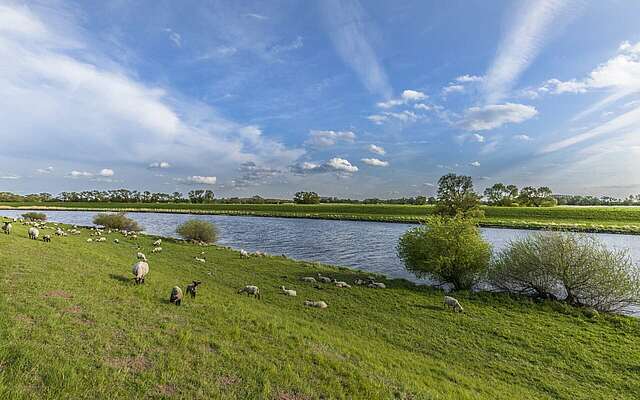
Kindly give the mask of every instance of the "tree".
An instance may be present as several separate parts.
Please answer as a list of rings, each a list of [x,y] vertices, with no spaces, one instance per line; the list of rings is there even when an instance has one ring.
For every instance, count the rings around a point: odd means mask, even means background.
[[[497,183],[492,186],[485,189],[484,194],[487,200],[490,205],[501,206],[509,206],[513,205],[516,200],[518,196],[518,188],[514,185],[505,185],[501,183]]]
[[[475,284],[479,276],[487,269],[491,256],[491,245],[483,239],[477,226],[470,220],[460,216],[452,218],[440,216],[429,217],[425,225],[409,230],[401,237],[397,246],[397,254],[403,261],[406,268],[418,277],[432,277],[443,283],[451,284],[456,289],[469,289]]]
[[[191,219],[180,225],[176,231],[182,238],[196,242],[211,243],[215,242],[218,237],[218,231],[214,224],[209,222],[195,219]]]
[[[319,204],[320,202],[320,198],[318,194],[314,192],[308,192],[300,191],[295,194],[293,199],[295,203],[300,204]]]
[[[473,183],[471,177],[450,173],[441,177],[438,182],[438,186],[436,208],[436,212],[441,215],[455,216],[461,214],[469,216],[477,216],[481,215],[479,196],[473,190]]]
[[[521,189],[518,199],[520,205],[537,207],[544,206],[554,206],[558,203],[553,197],[551,189],[545,186],[537,188],[530,186],[528,186]]]

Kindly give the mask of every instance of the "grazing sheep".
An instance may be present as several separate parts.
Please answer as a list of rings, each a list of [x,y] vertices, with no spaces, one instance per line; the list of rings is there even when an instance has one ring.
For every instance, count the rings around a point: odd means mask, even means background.
[[[45,242],[51,242],[51,236],[49,235],[44,235],[42,239]]]
[[[64,235],[64,231],[60,228],[58,227],[55,232],[56,235],[58,236],[62,236]]]
[[[29,227],[28,234],[30,239],[37,240],[37,239],[39,235],[39,231],[37,228],[33,227],[31,227],[30,229]]]
[[[153,242],[153,246],[157,247],[161,245],[162,241],[161,239],[157,239],[157,240]]]
[[[386,288],[386,286],[384,283],[376,282],[372,282],[368,284],[368,286],[369,288],[382,289]]]
[[[119,239],[115,238],[117,239],[114,239],[114,243],[117,244],[119,244]]]
[[[8,222],[4,222],[2,229],[5,234],[10,234],[12,230],[12,224]]]
[[[94,241],[92,240],[94,239],[89,238],[85,241],[90,242]]]
[[[240,253],[241,258],[248,258],[250,256],[248,252],[243,249],[242,250],[241,248]]]
[[[456,312],[463,312],[464,310],[458,300],[450,296],[444,296],[443,305],[444,308],[449,307],[452,309]]]
[[[316,279],[312,277],[302,277],[301,280],[305,282],[312,283],[316,283]]]
[[[281,286],[281,289],[285,295],[295,297],[297,296],[297,292],[296,291],[291,289],[287,289],[283,286]]]
[[[190,295],[191,295],[192,298],[195,298],[197,293],[197,287],[203,282],[194,280],[193,282],[186,287],[186,293]]]
[[[177,306],[180,306],[182,301],[183,295],[181,288],[177,286],[174,286],[171,292],[169,301]]]
[[[96,239],[95,242],[104,242],[106,241],[106,237],[100,237]]]
[[[149,266],[147,262],[143,261],[140,261],[135,264],[134,264],[132,268],[132,272],[135,277],[135,283],[138,284],[144,284],[145,278],[149,271]]]
[[[308,306],[323,309],[328,307],[327,303],[323,301],[320,301],[306,300],[304,303],[305,306]]]
[[[238,294],[242,293],[246,293],[249,297],[249,295],[253,295],[255,298],[260,299],[261,297],[260,291],[258,287],[253,285],[248,285],[238,291]]]
[[[319,273],[317,274],[319,282],[327,283],[331,283],[332,281],[332,279],[328,277],[323,276]]]
[[[361,279],[356,279],[354,282],[355,285],[362,285],[366,284],[366,281],[365,281]]]
[[[206,263],[206,259],[202,258],[195,256],[197,257],[194,257],[195,260],[202,263]]]
[[[137,252],[136,256],[138,260],[145,261],[146,263],[147,259],[146,256],[144,256],[146,255],[140,252]]]
[[[162,251],[162,247],[154,247],[152,251],[152,253],[157,253]]]
[[[351,286],[345,282],[343,281],[338,281],[334,279],[333,278],[333,283],[335,283],[335,286],[339,288],[351,288]]]

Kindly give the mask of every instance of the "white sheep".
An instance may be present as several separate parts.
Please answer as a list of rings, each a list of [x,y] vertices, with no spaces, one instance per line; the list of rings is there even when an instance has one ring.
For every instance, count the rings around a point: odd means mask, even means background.
[[[177,286],[174,286],[171,292],[169,301],[177,306],[180,306],[183,296],[183,294],[181,288]]]
[[[145,261],[146,263],[147,259],[146,256],[144,256],[146,255],[140,252],[137,252],[136,257],[138,260]]]
[[[444,296],[443,305],[444,308],[449,307],[452,309],[456,312],[463,312],[464,310],[458,300],[450,296]]]
[[[242,249],[238,252],[240,252],[240,256],[243,258],[249,258],[250,255],[249,254],[246,250]]]
[[[90,243],[91,242],[94,240],[90,238],[89,237],[86,241]]]
[[[356,285],[365,285],[366,283],[367,282],[362,279],[359,279],[359,278],[354,281],[355,286]]]
[[[39,235],[39,231],[37,228],[33,227],[31,227],[30,229],[29,227],[28,234],[30,239],[37,240],[37,239]]]
[[[115,244],[119,244],[119,239],[115,238],[114,241]]]
[[[323,301],[320,301],[306,300],[304,303],[305,306],[308,306],[323,309],[328,307],[327,303]]]
[[[206,263],[206,259],[202,258],[195,256],[197,257],[194,257],[195,260],[202,263]]]
[[[305,282],[312,283],[316,283],[316,279],[312,277],[302,277],[301,280]]]
[[[295,297],[297,296],[297,292],[296,291],[291,289],[287,289],[283,286],[281,286],[281,289],[285,295]]]
[[[154,247],[152,251],[152,253],[157,253],[162,251],[162,247]]]
[[[350,285],[343,281],[338,281],[334,279],[333,282],[334,284],[335,282],[335,286],[339,288],[351,288],[351,285]]]
[[[135,264],[134,264],[132,268],[132,272],[135,278],[135,283],[138,284],[143,284],[145,280],[145,276],[148,274],[149,270],[149,266],[147,262],[144,261],[140,261]]]
[[[4,224],[2,228],[4,233],[6,234],[10,234],[12,230],[12,224],[8,222],[4,222]]]
[[[161,245],[162,241],[160,238],[158,239],[157,240],[153,242],[153,246],[157,247]]]
[[[55,232],[56,235],[58,236],[62,236],[64,235],[64,231],[59,227],[58,227]]]
[[[386,285],[384,283],[378,282],[372,282],[368,284],[368,287],[371,288],[378,289],[382,289],[386,288]]]
[[[332,281],[332,279],[328,277],[323,276],[319,273],[317,274],[319,282],[327,283],[331,283]]]
[[[49,235],[44,235],[42,239],[43,239],[44,242],[51,242],[51,236]]]
[[[104,242],[106,241],[106,237],[100,237],[96,239],[95,242]]]
[[[238,291],[238,294],[242,293],[246,293],[248,295],[253,295],[255,298],[260,299],[261,297],[260,291],[258,287],[253,285],[248,285]]]

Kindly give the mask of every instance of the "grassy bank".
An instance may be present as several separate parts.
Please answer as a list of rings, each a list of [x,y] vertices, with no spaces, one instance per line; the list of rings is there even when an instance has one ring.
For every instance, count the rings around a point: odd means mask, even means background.
[[[484,294],[456,293],[466,310],[462,315],[441,309],[442,293],[434,289],[416,287],[404,281],[386,281],[388,288],[379,290],[358,287],[339,289],[324,283],[319,289],[298,279],[319,272],[350,282],[364,273],[272,257],[242,259],[237,252],[213,246],[202,247],[164,239],[161,253],[150,254],[153,238],[142,236],[135,241],[112,233],[104,243],[87,243],[88,230],[78,236],[54,237],[51,244],[27,239],[27,227],[18,224],[11,235],[0,234],[0,399],[89,399],[122,398],[255,399],[525,399],[636,399],[640,397],[640,321],[625,316],[588,317],[580,311],[551,302],[540,304],[520,298]],[[133,286],[130,271],[138,243],[149,257],[150,273],[144,286]],[[197,299],[186,298],[181,308],[167,303],[172,286],[183,286],[195,278],[204,281]],[[235,293],[246,284],[261,286],[262,301]],[[330,306],[324,311],[303,306],[304,299],[325,300]],[[298,290],[298,297],[286,297],[277,290],[281,285]],[[193,261],[204,250],[205,264]]]
[[[296,218],[309,218],[390,222],[418,223],[434,211],[434,206],[328,204],[310,205],[282,204],[277,205],[269,204],[258,205],[242,204],[197,204],[181,203],[177,204],[121,203],[76,203],[54,202],[52,203],[0,203],[0,208],[17,208],[45,210],[50,209],[67,209],[101,211],[119,211],[161,212],[283,217]],[[483,207],[486,217],[480,222],[483,227],[502,227],[528,229],[543,229],[640,234],[640,207],[592,207],[564,206],[547,208],[515,207]]]

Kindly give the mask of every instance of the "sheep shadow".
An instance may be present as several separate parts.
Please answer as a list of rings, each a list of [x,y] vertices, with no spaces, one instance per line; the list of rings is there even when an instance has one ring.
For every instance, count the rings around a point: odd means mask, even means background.
[[[112,279],[120,282],[126,284],[130,284],[132,281],[133,280],[123,275],[119,275],[111,273],[109,276]]]

